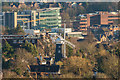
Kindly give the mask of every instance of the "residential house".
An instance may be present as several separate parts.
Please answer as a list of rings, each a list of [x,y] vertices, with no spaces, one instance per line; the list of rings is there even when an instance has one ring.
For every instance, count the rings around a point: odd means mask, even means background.
[[[33,36],[21,35],[1,35],[2,39],[2,43],[4,44],[6,40],[10,45],[12,45],[14,47],[21,47],[21,45],[27,41],[33,44],[36,44],[37,47],[38,43],[39,39],[40,41],[40,37]]]
[[[105,35],[108,36],[112,35],[113,37],[113,31],[105,31]]]
[[[28,65],[27,68],[29,70],[30,74],[35,74],[37,79],[37,75],[40,74],[40,76],[45,75],[49,75],[50,74],[55,75],[59,75],[60,73],[60,66],[58,65]]]
[[[101,35],[100,37],[100,41],[103,42],[103,41],[107,41],[107,39],[106,35]]]
[[[10,5],[11,8],[17,8],[16,5]]]
[[[20,3],[18,6],[18,8],[25,7],[26,7],[28,6],[24,3]]]
[[[120,29],[118,25],[110,25],[109,29],[112,31],[115,31],[120,30]]]
[[[44,59],[45,59],[47,63],[46,64],[52,65],[53,63],[53,58],[49,57],[44,57]]]
[[[33,7],[34,7],[38,8],[39,6],[39,5],[36,1],[34,4],[33,2]]]
[[[100,34],[100,37],[97,37],[98,40],[97,43],[100,43],[108,41],[108,37],[104,34]]]

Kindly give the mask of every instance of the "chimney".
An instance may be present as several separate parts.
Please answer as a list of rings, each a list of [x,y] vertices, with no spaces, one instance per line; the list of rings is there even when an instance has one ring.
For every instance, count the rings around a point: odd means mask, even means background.
[[[100,35],[100,40],[101,38],[101,33]]]
[[[101,33],[100,35],[100,42],[101,40]]]

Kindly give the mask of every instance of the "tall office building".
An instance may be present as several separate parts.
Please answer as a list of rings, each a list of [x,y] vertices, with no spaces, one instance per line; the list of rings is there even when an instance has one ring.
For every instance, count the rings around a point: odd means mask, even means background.
[[[87,31],[87,28],[94,25],[105,25],[116,24],[116,23],[118,20],[118,12],[112,12],[102,11],[98,11],[100,12],[86,14],[80,15],[80,27],[79,27],[81,31]]]
[[[87,22],[88,24],[87,20],[87,16],[81,15],[80,20],[80,25],[79,29],[82,31],[87,31]]]
[[[11,28],[13,28],[17,26],[17,24],[20,24],[20,26],[25,28],[28,29],[32,29],[30,28],[35,29],[39,29],[50,28],[57,27],[61,27],[61,19],[60,12],[60,8],[47,8],[43,9],[31,10],[27,10],[20,12],[9,12],[5,13],[5,26],[7,26]],[[41,19],[44,18],[46,19]]]
[[[56,28],[61,27],[61,19],[60,12],[60,8],[46,8],[44,9],[40,9],[36,10],[37,12],[37,17],[38,19],[42,18],[46,18],[47,19],[37,21],[37,25],[40,25],[41,28],[49,28],[58,27]]]
[[[97,13],[99,14],[91,15],[90,18],[90,26],[97,24],[102,25],[114,24],[116,20],[117,22],[118,18],[118,13],[116,12],[105,12],[101,11],[99,12]]]
[[[5,13],[5,14],[4,18],[5,16],[4,21],[6,27],[13,28],[17,26],[17,12],[9,12]]]
[[[21,27],[24,27],[28,29],[32,28],[36,26],[36,11],[35,10],[27,10],[22,12],[18,12],[18,15],[17,15],[17,22],[18,22],[18,24],[20,24],[21,25]],[[23,21],[25,21],[23,22]],[[32,20],[32,21],[31,20]],[[31,22],[30,21],[31,21]],[[25,23],[24,23],[25,22]]]
[[[5,13],[3,12],[1,12],[0,15],[0,25],[4,25],[5,27],[5,21],[4,23],[5,15],[4,17]]]

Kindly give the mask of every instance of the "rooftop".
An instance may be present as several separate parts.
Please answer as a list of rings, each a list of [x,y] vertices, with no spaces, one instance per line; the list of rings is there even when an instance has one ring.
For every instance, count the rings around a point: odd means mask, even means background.
[[[55,8],[50,8],[38,9],[35,11],[41,12],[45,12],[53,10],[60,9],[60,7],[53,7]]]
[[[70,32],[67,34],[82,34],[82,32]]]
[[[30,65],[30,68],[31,72],[59,72],[59,65]]]

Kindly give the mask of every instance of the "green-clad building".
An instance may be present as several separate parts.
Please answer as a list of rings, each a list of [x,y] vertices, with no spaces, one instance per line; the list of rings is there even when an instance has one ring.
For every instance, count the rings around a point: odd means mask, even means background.
[[[39,28],[50,28],[57,27],[57,28],[61,27],[61,19],[60,12],[60,8],[47,8],[43,9],[37,9],[36,12],[36,17],[37,19],[44,18],[45,18],[45,19],[37,21],[36,23]]]

